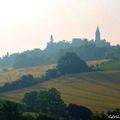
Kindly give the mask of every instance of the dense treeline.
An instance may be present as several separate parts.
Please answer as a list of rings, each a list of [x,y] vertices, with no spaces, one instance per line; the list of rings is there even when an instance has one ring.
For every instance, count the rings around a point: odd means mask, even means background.
[[[29,50],[22,53],[17,53],[9,55],[9,53],[8,53],[0,59],[0,67],[4,68],[7,67],[22,68],[26,67],[37,66],[49,64],[56,63],[58,62],[59,58],[67,52],[73,52],[77,53],[77,55],[81,58],[86,61],[100,59],[105,59],[105,58],[109,59],[120,60],[120,47],[119,45],[115,46],[103,47],[98,47],[94,44],[85,40],[84,44],[80,44],[78,41],[78,44],[74,43],[74,41],[71,43],[65,41],[61,41],[57,43],[53,43],[52,45],[48,45],[43,51],[39,49]]]
[[[39,80],[41,79],[35,78],[31,75],[24,75],[19,79],[10,83],[5,83],[5,85],[1,86],[0,87],[0,92],[4,92],[9,91],[16,90],[28,87],[38,83],[42,81]]]
[[[24,98],[22,99],[21,103],[18,103],[6,100],[0,100],[0,120],[103,120],[118,119],[120,116],[119,117],[120,111],[120,109],[113,110],[111,111],[93,114],[93,113],[89,108],[82,106],[74,104],[65,104],[61,97],[60,92],[54,88],[52,88],[46,91],[42,90],[43,91],[33,91],[25,94]]]
[[[36,115],[36,113],[28,112],[30,113],[25,112],[24,107],[24,105],[19,103],[14,102],[6,100],[2,100],[1,102],[0,100],[0,120],[54,120],[49,114],[41,113],[38,112]]]

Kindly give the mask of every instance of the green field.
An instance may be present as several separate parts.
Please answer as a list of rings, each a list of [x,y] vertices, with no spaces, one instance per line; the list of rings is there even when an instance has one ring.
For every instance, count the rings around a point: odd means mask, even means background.
[[[104,70],[120,70],[120,61],[112,61],[114,62],[110,62],[106,64],[102,64],[99,66],[98,67],[99,69]]]
[[[105,72],[99,72],[85,73],[70,75],[63,76],[57,79],[54,79],[49,81],[45,81],[45,82],[28,88],[16,91],[6,93],[2,94],[5,98],[7,98],[18,101],[23,98],[24,93],[25,93],[32,90],[36,90],[47,89],[53,87],[57,88],[61,93],[62,97],[65,101],[67,103],[73,103],[83,105],[88,107],[94,111],[94,112],[96,111],[101,112],[99,111],[104,111],[116,108],[120,108],[120,71],[107,71]]]

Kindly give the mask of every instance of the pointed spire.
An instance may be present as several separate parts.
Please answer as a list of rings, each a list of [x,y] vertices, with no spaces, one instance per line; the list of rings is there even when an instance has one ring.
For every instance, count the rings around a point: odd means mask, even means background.
[[[100,32],[99,26],[97,26],[96,32]]]
[[[100,30],[98,25],[95,33],[95,42],[97,43],[102,39],[100,38],[101,34],[100,36]]]
[[[50,38],[50,42],[53,43],[54,41],[53,35],[51,34]]]

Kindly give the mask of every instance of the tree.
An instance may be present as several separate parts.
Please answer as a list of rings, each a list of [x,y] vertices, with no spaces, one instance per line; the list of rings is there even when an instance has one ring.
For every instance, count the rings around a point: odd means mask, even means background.
[[[89,109],[83,106],[79,106],[74,104],[69,104],[68,109],[68,115],[70,119],[70,120],[74,120],[72,119],[77,120],[91,120],[93,115],[92,111]]]
[[[46,72],[45,78],[48,79],[55,78],[59,76],[59,74],[57,70],[58,69],[48,69]]]
[[[57,66],[58,71],[62,74],[68,74],[73,73],[86,72],[90,70],[90,69],[85,62],[78,57],[76,53],[70,52],[72,53],[67,53],[59,59]]]
[[[22,114],[22,119],[20,120],[54,120],[53,117],[52,118],[49,114],[41,113],[36,113],[30,112],[26,112]]]
[[[38,83],[39,81],[39,80],[35,78],[31,75],[24,75],[19,79],[10,83],[6,83],[5,85],[1,86],[0,87],[0,92],[11,91],[11,90],[15,90],[23,88],[30,86],[31,86]]]
[[[36,111],[37,104],[37,100],[38,92],[37,91],[33,91],[29,93],[26,93],[24,96],[24,97],[22,101],[25,105],[26,110],[29,111]]]
[[[48,111],[50,111],[55,118],[58,119],[60,117],[65,117],[66,113],[66,105],[62,99],[61,98],[60,93],[57,89],[53,88],[52,88],[48,90]]]
[[[29,108],[35,112],[49,113],[57,119],[60,117],[64,117],[66,112],[66,105],[62,99],[61,100],[60,92],[55,89],[56,88],[52,88],[47,91],[43,91],[43,90],[39,92],[35,92],[35,91],[28,93],[26,93],[23,99],[23,101],[27,107],[28,108]]]
[[[21,120],[20,117],[21,119],[21,115],[23,110],[22,105],[19,104],[14,102],[9,101],[5,101],[1,104],[0,102],[0,120]]]
[[[36,120],[54,120],[50,115],[46,114],[40,113],[37,118]]]

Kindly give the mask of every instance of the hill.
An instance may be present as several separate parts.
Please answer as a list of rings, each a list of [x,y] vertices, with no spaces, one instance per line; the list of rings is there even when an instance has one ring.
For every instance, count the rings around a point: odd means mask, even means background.
[[[96,111],[101,112],[99,111],[104,111],[109,110],[115,108],[120,108],[120,71],[103,71],[105,72],[100,72],[84,73],[71,75],[67,75],[57,78],[59,79],[55,79],[48,81],[46,81],[40,84],[24,89],[16,91],[4,93],[5,94],[1,94],[6,98],[12,99],[18,101],[23,98],[24,93],[32,90],[36,90],[47,89],[53,87],[57,88],[61,92],[62,96],[66,103],[74,103],[86,106],[93,110],[94,112]]]
[[[79,57],[85,61],[95,60],[102,59],[107,59],[120,60],[120,47],[119,45],[115,46],[104,46],[105,44],[102,46],[98,46],[93,42],[95,41],[90,41],[86,39],[74,39],[70,42],[68,42],[64,40],[63,41],[55,42],[49,42],[44,50],[42,50],[38,48],[31,50],[24,51],[20,53],[16,53],[12,54],[7,53],[5,56],[1,57],[0,58],[0,68],[6,68],[10,67],[17,68],[23,68],[27,67],[40,66],[50,64],[56,64],[61,56],[62,56],[67,52],[75,52]]]
[[[18,69],[12,68],[6,68],[0,69],[0,85],[6,83],[6,82],[10,82],[16,80],[22,76],[23,75],[31,74],[35,77],[39,77],[45,73],[46,70],[47,72],[47,70],[55,67],[57,65],[55,64],[51,64],[49,65],[40,66],[34,67],[30,67]],[[99,68],[105,70],[105,69],[102,68],[106,68],[106,66],[109,66],[109,64],[107,64],[109,61],[109,59],[101,59],[99,60],[88,61],[87,63],[89,66],[93,66],[100,65]],[[111,64],[116,64],[118,64],[114,66],[114,70],[116,68],[120,68],[120,64],[115,63],[110,63],[111,68],[112,70],[113,65],[111,67]],[[106,71],[107,69],[108,71],[110,67],[107,67]]]
[[[6,69],[0,69],[0,85],[6,83],[6,82],[10,82],[16,80],[22,76],[24,75],[31,74],[35,77],[39,77],[45,73],[45,71],[51,68],[55,67],[55,64],[51,64],[51,65],[42,66],[34,67],[25,68],[19,69],[10,68]]]

